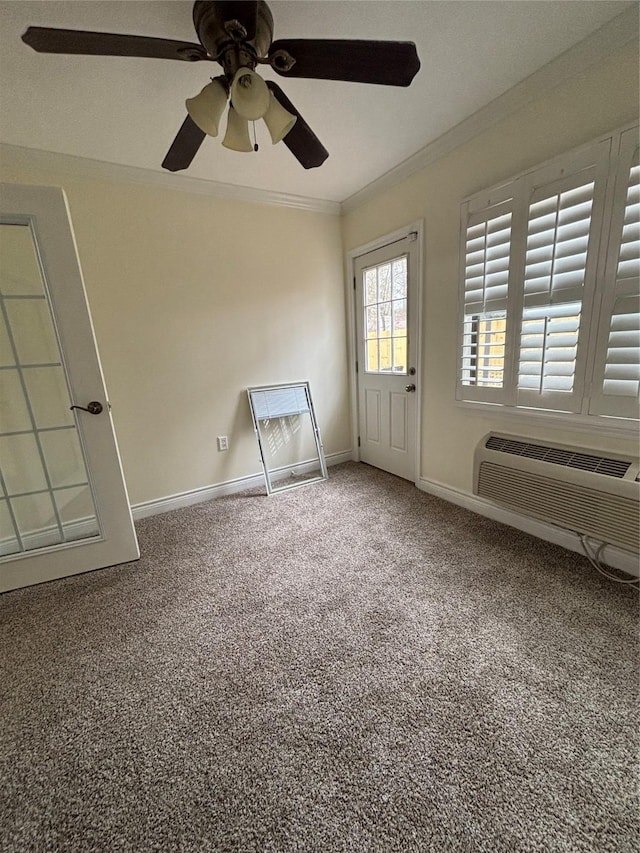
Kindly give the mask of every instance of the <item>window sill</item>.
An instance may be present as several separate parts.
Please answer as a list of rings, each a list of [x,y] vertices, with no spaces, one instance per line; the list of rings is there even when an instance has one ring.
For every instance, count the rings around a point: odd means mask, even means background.
[[[511,407],[490,403],[456,400],[456,406],[469,412],[480,416],[507,420],[554,429],[569,430],[627,439],[637,440],[640,428],[640,422],[628,419],[602,416],[595,416],[571,413],[532,409],[521,407]]]

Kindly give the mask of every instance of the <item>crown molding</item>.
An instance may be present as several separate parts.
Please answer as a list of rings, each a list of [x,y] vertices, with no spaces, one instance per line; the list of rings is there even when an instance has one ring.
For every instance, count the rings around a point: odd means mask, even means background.
[[[405,180],[415,173],[440,159],[549,91],[583,72],[598,62],[610,59],[614,52],[638,37],[639,31],[638,9],[635,3],[626,10],[599,29],[545,65],[408,158],[343,201],[341,205],[342,213],[350,212],[377,195]]]
[[[0,164],[4,166],[29,167],[48,169],[66,174],[101,179],[116,180],[173,190],[234,200],[339,215],[341,204],[332,201],[234,185],[165,172],[113,163],[6,143],[0,143]]]

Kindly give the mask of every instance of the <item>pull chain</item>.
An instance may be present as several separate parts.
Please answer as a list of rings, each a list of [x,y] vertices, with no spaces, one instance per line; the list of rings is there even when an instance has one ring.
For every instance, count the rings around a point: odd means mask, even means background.
[[[254,152],[258,152],[259,148],[256,137],[256,132],[255,121],[252,122],[253,129],[254,143],[253,148]]]

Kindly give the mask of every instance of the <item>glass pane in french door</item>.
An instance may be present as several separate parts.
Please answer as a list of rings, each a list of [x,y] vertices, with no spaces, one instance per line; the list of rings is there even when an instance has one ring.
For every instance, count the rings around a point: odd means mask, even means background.
[[[70,406],[71,402],[57,337],[35,244],[29,224],[1,224],[0,229],[0,557],[100,536],[100,531],[81,441]]]

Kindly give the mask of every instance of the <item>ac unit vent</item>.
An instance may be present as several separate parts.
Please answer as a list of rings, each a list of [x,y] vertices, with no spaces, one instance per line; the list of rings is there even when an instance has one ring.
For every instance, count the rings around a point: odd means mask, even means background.
[[[623,478],[631,466],[631,462],[619,459],[615,459],[567,450],[560,448],[503,438],[493,435],[486,440],[486,449],[523,457],[530,458],[553,464],[595,473],[617,478]]]
[[[474,458],[474,493],[513,511],[636,553],[640,550],[640,490],[636,479],[640,466],[640,460],[635,456],[600,456],[598,451],[566,445],[550,446],[529,441],[521,437],[493,433],[483,437],[477,446]]]
[[[640,547],[638,501],[630,498],[604,493],[600,490],[515,469],[494,464],[490,462],[482,462],[479,467],[477,491],[479,495],[503,504],[520,513],[552,523],[564,528],[637,552]]]

